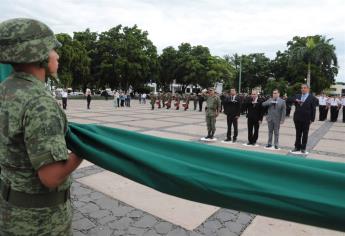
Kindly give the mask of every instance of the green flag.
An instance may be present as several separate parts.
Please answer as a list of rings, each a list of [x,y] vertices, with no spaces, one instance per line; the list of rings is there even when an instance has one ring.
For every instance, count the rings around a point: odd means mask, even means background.
[[[338,230],[345,231],[345,164],[293,157],[282,155],[218,147],[196,143],[160,138],[123,130],[94,125],[88,125],[71,123],[66,138],[68,148],[78,155],[94,163],[99,166],[162,192],[194,201],[247,212]]]

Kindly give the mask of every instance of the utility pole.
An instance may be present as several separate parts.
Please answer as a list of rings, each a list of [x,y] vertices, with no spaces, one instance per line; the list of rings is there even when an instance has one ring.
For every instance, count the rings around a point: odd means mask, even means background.
[[[239,80],[239,84],[238,93],[241,93],[241,84],[242,70],[242,57],[241,57],[240,61],[240,65]]]

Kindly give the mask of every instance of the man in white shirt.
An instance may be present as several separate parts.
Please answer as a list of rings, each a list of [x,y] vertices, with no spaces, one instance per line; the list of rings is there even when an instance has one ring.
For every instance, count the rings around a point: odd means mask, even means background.
[[[328,99],[328,105],[330,108],[331,116],[330,121],[332,122],[336,122],[338,118],[339,111],[341,107],[341,103],[339,99],[335,96],[332,96],[332,97]]]
[[[148,94],[144,93],[142,95],[142,100],[143,104],[146,104],[146,99],[147,95]]]
[[[68,94],[66,89],[64,89],[61,93],[62,99],[63,109],[66,110],[67,108],[67,102]]]
[[[120,96],[119,92],[114,90],[114,100],[113,104],[114,102],[114,107],[119,107],[120,105]]]
[[[316,98],[318,98],[319,106],[319,121],[323,121],[327,119],[328,112],[328,108],[327,103],[328,98],[324,93],[320,93],[322,94]]]

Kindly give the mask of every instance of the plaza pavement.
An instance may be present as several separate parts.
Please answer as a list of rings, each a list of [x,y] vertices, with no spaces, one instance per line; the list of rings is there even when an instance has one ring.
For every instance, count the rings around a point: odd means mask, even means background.
[[[161,193],[103,169],[85,160],[73,175],[74,181],[72,188],[72,199],[74,210],[73,227],[74,235],[141,235],[154,236],[158,235],[181,236],[221,235],[226,236],[242,235],[247,236],[266,235],[345,235],[344,233],[319,228],[255,215],[228,209],[224,209],[181,199]],[[129,130],[156,136],[198,142],[201,136],[205,136],[206,130],[203,112],[192,111],[157,109],[151,111],[149,103],[145,105],[133,100],[130,108],[113,108],[113,101],[95,100],[91,102],[91,110],[86,110],[86,100],[69,100],[66,112],[69,121],[88,124],[97,124]],[[308,149],[310,153],[307,158],[311,158],[339,162],[345,162],[345,124],[341,122],[341,114],[337,123],[315,121],[311,126],[309,140]],[[220,142],[226,137],[226,116],[222,113],[217,120],[216,131],[217,142],[204,145],[211,145],[285,154],[293,147],[295,134],[292,118],[287,118],[280,130],[280,144],[281,150],[277,151],[264,149],[267,139],[267,125],[265,120],[260,128],[258,143],[259,147],[246,147],[242,145],[247,139],[246,119],[243,115],[239,120],[239,127],[238,144],[224,144]]]

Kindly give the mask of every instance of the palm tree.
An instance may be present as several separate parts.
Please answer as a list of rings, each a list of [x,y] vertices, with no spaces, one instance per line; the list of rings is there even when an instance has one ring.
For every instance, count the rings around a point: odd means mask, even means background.
[[[323,36],[318,35],[314,36],[309,36],[305,38],[294,37],[293,41],[296,41],[295,45],[290,43],[291,48],[290,53],[290,62],[295,63],[299,63],[303,60],[307,65],[308,70],[307,73],[307,83],[309,87],[311,84],[311,64],[315,65],[321,68],[324,67],[331,67],[332,63],[337,68],[337,58],[335,52],[335,47],[329,42],[333,39],[327,39]]]

